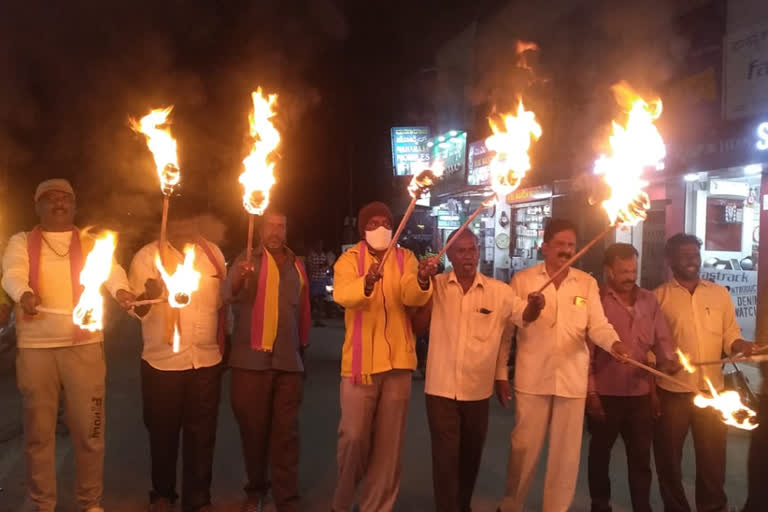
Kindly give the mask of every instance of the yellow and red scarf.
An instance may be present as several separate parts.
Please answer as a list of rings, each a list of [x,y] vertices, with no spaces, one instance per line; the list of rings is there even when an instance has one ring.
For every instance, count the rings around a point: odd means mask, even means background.
[[[268,352],[272,352],[277,333],[278,321],[278,310],[280,275],[278,266],[274,258],[267,250],[263,250],[257,285],[257,291],[252,310],[251,327],[251,349]],[[295,258],[295,267],[299,275],[300,283],[299,326],[299,338],[300,344],[303,348],[308,345],[308,338],[311,321],[311,314],[308,281],[306,270],[299,259]]]
[[[69,253],[70,273],[73,306],[77,305],[84,288],[80,283],[80,275],[84,266],[85,254],[92,249],[93,243],[91,239],[86,236],[84,241],[80,234],[79,228],[74,227],[72,231]],[[29,286],[36,295],[40,295],[39,271],[43,236],[41,226],[36,226],[27,236],[27,250],[29,266]],[[73,334],[75,342],[81,342],[88,339],[90,335],[88,331],[84,330],[73,324]],[[36,317],[24,314],[23,321],[31,321]]]

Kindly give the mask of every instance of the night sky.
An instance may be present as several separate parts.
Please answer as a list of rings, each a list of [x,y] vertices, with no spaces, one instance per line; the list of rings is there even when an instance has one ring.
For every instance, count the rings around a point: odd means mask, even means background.
[[[50,177],[69,177],[78,191],[79,226],[94,224],[119,231],[123,247],[136,247],[155,236],[160,216],[161,199],[154,164],[144,140],[129,128],[128,117],[139,118],[153,109],[173,104],[172,133],[178,141],[183,185],[173,201],[170,215],[209,211],[229,228],[224,249],[231,254],[244,245],[247,222],[237,178],[250,145],[247,135],[250,92],[258,86],[279,94],[276,123],[282,136],[276,170],[275,204],[289,215],[289,244],[301,253],[317,238],[338,249],[345,215],[354,215],[361,204],[374,199],[390,200],[393,190],[389,132],[390,126],[434,123],[435,50],[475,20],[493,20],[501,6],[510,6],[514,13],[496,35],[478,39],[472,85],[465,98],[477,117],[468,129],[472,141],[487,136],[487,114],[510,105],[523,92],[546,130],[531,154],[539,178],[568,178],[595,160],[594,140],[604,141],[615,107],[609,86],[624,78],[643,89],[662,84],[688,47],[678,28],[660,21],[669,18],[671,5],[704,4],[695,0],[651,0],[641,3],[600,0],[552,0],[545,10],[538,3],[494,0],[380,0],[152,1],[110,2],[83,0],[70,2],[6,1],[0,19],[0,126],[0,172],[4,205],[1,225],[4,236],[32,226],[36,220],[31,199],[36,183]],[[514,44],[518,38],[537,41],[543,50],[532,58],[539,80],[533,87],[515,68]],[[554,29],[545,19],[555,12],[560,24]]]
[[[244,242],[246,219],[241,204],[240,163],[249,150],[247,127],[251,91],[258,86],[279,94],[277,124],[282,136],[273,201],[290,215],[290,243],[298,248],[321,236],[334,245],[340,242],[343,217],[355,212],[362,200],[390,197],[389,177],[379,161],[361,169],[360,155],[390,142],[388,128],[398,115],[391,88],[410,71],[429,64],[435,45],[487,2],[476,2],[469,10],[462,1],[372,2],[323,0],[228,2],[142,1],[6,2],[0,20],[0,44],[6,51],[0,55],[5,72],[0,77],[0,172],[5,174],[3,229],[5,235],[33,226],[35,219],[31,196],[39,180],[58,176],[71,179],[78,193],[79,225],[93,224],[119,230],[125,245],[145,242],[159,223],[160,195],[154,165],[143,139],[132,132],[127,119],[144,115],[151,109],[173,104],[172,132],[178,143],[183,186],[172,202],[171,213],[208,210],[229,226],[228,246],[236,247]],[[349,174],[356,173],[354,195],[350,197]]]

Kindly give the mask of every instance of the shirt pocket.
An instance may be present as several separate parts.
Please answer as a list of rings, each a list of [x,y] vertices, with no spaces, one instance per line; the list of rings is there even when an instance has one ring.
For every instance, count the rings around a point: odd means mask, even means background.
[[[469,327],[471,336],[476,340],[482,342],[488,341],[489,337],[493,332],[494,327],[496,323],[497,315],[496,311],[485,314],[478,311],[470,312],[470,318]]]
[[[577,329],[582,332],[586,329],[588,322],[588,310],[586,302],[579,305],[571,303],[566,309],[567,318],[565,319],[566,323],[572,324]]]
[[[723,327],[723,311],[719,309],[710,307],[705,307],[702,313],[702,322],[704,329],[710,333],[717,335],[722,335]]]

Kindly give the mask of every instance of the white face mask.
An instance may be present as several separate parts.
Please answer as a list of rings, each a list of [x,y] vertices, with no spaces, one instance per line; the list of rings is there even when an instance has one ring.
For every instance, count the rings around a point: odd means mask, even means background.
[[[375,250],[380,251],[385,250],[388,246],[392,238],[392,230],[382,226],[380,226],[374,230],[365,232],[365,239],[368,245]]]

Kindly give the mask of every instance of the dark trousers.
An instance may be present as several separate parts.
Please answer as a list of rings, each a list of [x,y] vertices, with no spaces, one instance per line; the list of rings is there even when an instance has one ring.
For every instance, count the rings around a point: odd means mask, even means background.
[[[222,365],[217,365],[210,367],[177,371],[158,371],[142,359],[141,368],[144,422],[149,434],[151,461],[152,489],[149,500],[154,503],[158,498],[165,498],[173,502],[177,499],[176,488],[176,473],[180,435],[183,431],[182,448],[183,452],[182,507],[184,511],[195,511],[211,502],[210,488],[212,477],[212,468],[221,386]]]
[[[634,512],[649,512],[651,509],[649,500],[652,476],[650,464],[653,435],[653,424],[650,395],[636,396],[607,396],[601,395],[600,398],[605,416],[604,420],[588,416],[588,427],[591,434],[588,459],[588,478],[593,512],[610,512],[612,509],[610,505],[611,491],[609,472],[610,457],[613,446],[618,436],[622,436],[627,458],[629,487]]]
[[[720,415],[711,408],[701,409],[693,404],[694,393],[674,393],[659,388],[658,392],[661,406],[661,417],[657,420],[654,441],[654,452],[660,490],[666,512],[687,512],[691,510],[683,488],[681,462],[684,443],[690,429],[692,432],[695,450],[696,472],[696,507],[698,512],[718,512],[727,510],[727,499],[724,489],[726,462],[727,427],[720,419]]]
[[[748,498],[742,512],[763,512],[768,510],[768,486],[766,480],[768,473],[768,396],[764,395],[760,397],[758,413],[759,426],[752,431],[748,459]]]
[[[488,426],[489,400],[471,401],[460,401],[426,394],[426,407],[432,443],[432,463],[435,506],[437,512],[471,512],[471,500],[480,464]]]
[[[303,374],[298,372],[284,372],[271,370],[259,371],[232,368],[231,389],[232,408],[240,429],[248,482],[245,489],[249,500],[256,502],[266,494],[270,486],[267,476],[268,461],[273,498],[278,512],[293,512],[299,510],[298,475],[299,443],[298,415],[303,393]]]

